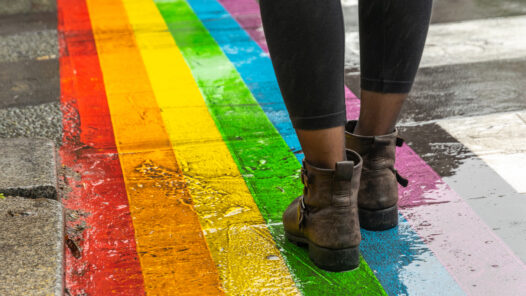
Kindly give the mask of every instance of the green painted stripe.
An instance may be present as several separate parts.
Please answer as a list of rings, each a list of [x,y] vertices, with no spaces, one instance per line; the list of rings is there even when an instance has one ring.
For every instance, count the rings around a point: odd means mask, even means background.
[[[342,273],[330,273],[317,268],[309,261],[307,251],[284,240],[281,215],[291,201],[303,191],[298,177],[300,166],[295,156],[268,119],[234,67],[185,1],[179,0],[158,2],[157,5],[194,76],[202,92],[208,107],[262,214],[268,225],[274,239],[286,260],[298,286],[305,295],[387,295],[366,262],[362,258],[360,268],[354,271]]]

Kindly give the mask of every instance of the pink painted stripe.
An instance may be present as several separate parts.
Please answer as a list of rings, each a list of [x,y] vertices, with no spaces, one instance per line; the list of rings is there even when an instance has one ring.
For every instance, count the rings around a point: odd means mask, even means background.
[[[462,198],[447,185],[433,169],[408,146],[405,145],[397,150],[397,169],[411,181],[407,188],[399,187],[400,200],[399,205],[400,211],[412,227],[426,243],[430,249],[455,279],[466,293],[473,295],[524,295],[526,291],[526,266],[500,238],[496,235]],[[355,98],[347,98],[347,118],[358,118],[359,100]]]
[[[405,145],[397,150],[397,169],[410,179],[410,186],[400,189],[400,204],[401,212],[413,228],[423,239],[439,260],[468,294],[475,295],[519,295],[526,292],[526,266],[511,250],[478,216],[457,193],[451,189],[429,165],[423,161],[409,146]],[[218,0],[224,7],[259,45],[266,53],[268,50],[262,28],[258,5],[255,0]],[[358,118],[360,103],[358,98],[346,87],[347,118]]]

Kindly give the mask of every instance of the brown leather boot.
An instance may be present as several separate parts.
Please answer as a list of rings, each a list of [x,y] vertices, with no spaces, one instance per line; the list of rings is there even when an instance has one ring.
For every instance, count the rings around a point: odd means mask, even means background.
[[[314,264],[323,269],[331,271],[342,271],[354,269],[359,266],[359,244],[361,239],[357,209],[357,196],[362,165],[361,157],[353,151],[347,151],[347,161],[337,162],[335,170],[317,168],[305,161],[303,162],[302,175],[302,181],[304,185],[304,194],[294,200],[283,214],[283,222],[286,236],[290,241],[299,245],[308,245],[310,257]]]
[[[395,227],[398,223],[398,210],[397,206],[398,198],[398,189],[397,182],[406,188],[408,181],[400,176],[394,167],[396,146],[402,146],[403,140],[398,137],[398,131],[396,130],[392,133],[379,136],[362,136],[353,134],[357,121],[349,121],[346,126],[346,148],[357,151],[363,159],[363,169],[358,196],[358,208],[360,224],[361,227],[368,230],[385,230]]]

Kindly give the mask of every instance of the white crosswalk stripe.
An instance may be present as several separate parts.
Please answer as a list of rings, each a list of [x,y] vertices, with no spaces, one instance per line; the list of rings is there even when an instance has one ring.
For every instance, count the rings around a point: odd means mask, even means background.
[[[460,118],[438,121],[438,124],[482,159],[520,193],[526,193],[526,111]]]

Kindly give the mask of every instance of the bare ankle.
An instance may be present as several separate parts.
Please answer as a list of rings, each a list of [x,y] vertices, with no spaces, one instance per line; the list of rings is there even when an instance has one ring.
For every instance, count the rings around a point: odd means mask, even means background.
[[[340,126],[331,128],[318,130],[296,130],[299,139],[306,159],[311,164],[320,168],[334,169],[337,162],[345,160],[345,135],[344,137],[345,130],[344,126]]]
[[[362,136],[378,136],[387,134],[392,133],[395,129],[395,125],[393,124],[389,126],[385,127],[379,126],[374,126],[369,127],[362,125],[358,122],[353,132],[353,134],[359,135]]]
[[[399,114],[404,102],[407,97],[407,94],[394,93],[381,93],[364,90],[361,91],[361,103],[360,116],[356,127],[354,133],[358,135],[367,136],[375,136],[388,134],[394,131],[394,128]]]

